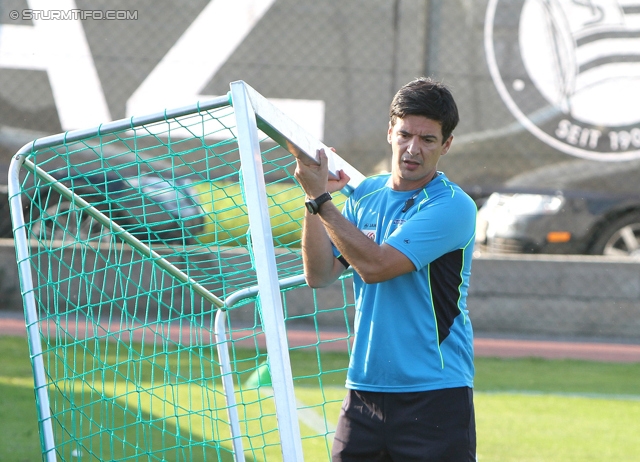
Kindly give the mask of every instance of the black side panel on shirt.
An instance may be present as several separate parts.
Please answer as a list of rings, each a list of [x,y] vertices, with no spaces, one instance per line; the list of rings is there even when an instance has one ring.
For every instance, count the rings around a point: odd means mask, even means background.
[[[350,266],[350,265],[346,259],[341,255],[337,256],[339,257],[336,257],[343,265],[346,268],[344,269],[348,269]]]
[[[439,339],[439,343],[443,342],[449,334],[455,318],[461,313],[458,307],[458,302],[460,295],[459,288],[462,282],[463,250],[460,249],[446,254],[434,261],[430,265],[430,276],[433,302],[436,315]]]

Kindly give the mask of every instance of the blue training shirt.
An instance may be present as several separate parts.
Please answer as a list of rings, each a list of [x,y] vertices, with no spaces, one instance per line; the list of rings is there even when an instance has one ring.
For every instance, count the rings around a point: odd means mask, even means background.
[[[356,334],[346,381],[347,388],[365,391],[388,392],[412,392],[465,386],[472,387],[474,374],[473,355],[473,334],[466,303],[475,234],[476,206],[472,199],[441,172],[420,191],[396,191],[392,189],[389,174],[371,177],[362,182],[345,203],[343,215],[376,243],[391,245],[410,259],[417,270],[381,283],[367,285],[354,271],[354,283],[356,306],[354,330]],[[407,200],[415,196],[414,203],[406,212],[402,212]]]

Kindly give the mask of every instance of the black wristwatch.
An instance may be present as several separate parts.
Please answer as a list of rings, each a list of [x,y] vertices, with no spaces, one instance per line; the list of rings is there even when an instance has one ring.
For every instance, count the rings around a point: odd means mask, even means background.
[[[330,200],[332,200],[332,196],[327,192],[326,192],[314,199],[306,201],[305,204],[306,207],[309,212],[314,215],[319,213],[320,207],[322,204]]]

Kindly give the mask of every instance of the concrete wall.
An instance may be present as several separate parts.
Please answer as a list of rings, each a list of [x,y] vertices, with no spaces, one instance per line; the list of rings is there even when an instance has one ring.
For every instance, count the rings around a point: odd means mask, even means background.
[[[12,239],[0,239],[0,310],[6,311],[13,310],[20,310],[22,306],[22,299],[17,267],[15,249]],[[5,219],[10,222],[8,215]]]
[[[474,259],[470,294],[468,302],[475,331],[485,333],[541,334],[555,336],[574,336],[640,340],[640,262],[628,260],[614,260],[602,257],[578,256],[518,256],[485,257]]]
[[[480,256],[474,260],[470,294],[468,304],[476,334],[537,335],[560,337],[609,338],[621,341],[640,341],[640,262],[580,256],[567,257],[539,256]],[[199,299],[180,289],[173,290],[170,283],[144,273],[136,262],[128,271],[143,284],[153,279],[154,290],[143,302],[132,297],[128,290],[110,289],[114,285],[107,273],[98,273],[104,280],[94,282],[103,289],[91,292],[72,281],[62,291],[61,299],[77,302],[82,298],[90,297],[94,307],[105,307],[104,293],[119,293],[126,307],[127,299],[135,309],[146,308],[158,313],[166,313],[171,310],[196,312],[206,305]],[[299,316],[297,323],[312,325],[314,312],[320,309],[322,314],[316,321],[324,328],[345,328],[344,312],[340,307],[352,302],[351,294],[344,300],[340,281],[331,287],[314,292],[306,287],[285,293],[285,308],[289,317]],[[13,240],[0,240],[0,310],[22,310],[22,304]],[[234,320],[251,324],[255,318],[255,306],[251,302],[233,311]],[[203,262],[210,265],[213,260],[204,258]],[[349,309],[349,317],[352,322],[353,314]],[[62,302],[58,309],[65,309]]]

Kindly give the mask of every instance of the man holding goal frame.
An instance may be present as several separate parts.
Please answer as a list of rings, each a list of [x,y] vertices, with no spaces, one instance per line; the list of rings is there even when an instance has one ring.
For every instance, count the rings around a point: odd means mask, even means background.
[[[473,399],[473,335],[466,305],[475,230],[476,207],[471,198],[437,169],[438,161],[450,148],[459,118],[456,104],[447,86],[428,78],[419,78],[405,85],[396,93],[391,104],[388,137],[392,152],[392,172],[365,179],[348,199],[341,213],[332,202],[330,193],[342,189],[350,179],[340,170],[338,179],[329,179],[326,152],[318,151],[320,165],[299,158],[295,175],[308,197],[302,241],[305,277],[310,287],[324,287],[335,281],[348,266],[353,267],[356,309],[353,348],[347,376],[348,393],[343,404],[333,444],[333,461],[474,461],[476,449],[475,423]]]

